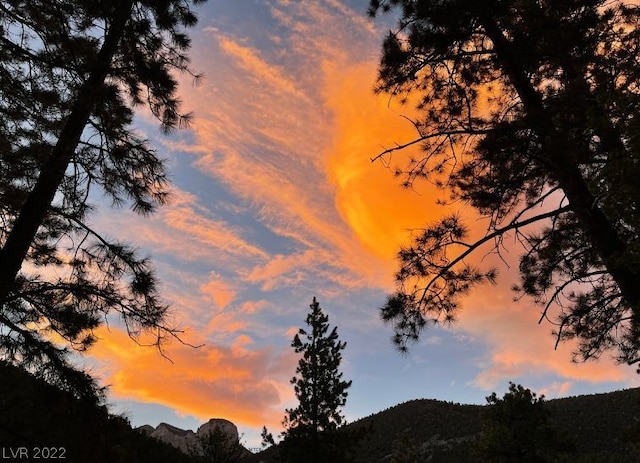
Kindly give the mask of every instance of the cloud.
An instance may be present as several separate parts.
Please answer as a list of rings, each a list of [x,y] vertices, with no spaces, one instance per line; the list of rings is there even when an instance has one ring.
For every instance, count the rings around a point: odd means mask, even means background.
[[[530,299],[525,297],[514,301],[515,293],[510,289],[517,279],[517,270],[503,272],[496,286],[485,286],[475,289],[464,302],[464,309],[457,327],[485,344],[487,351],[480,363],[482,370],[475,379],[474,384],[482,389],[489,390],[493,389],[500,383],[523,376],[534,376],[553,375],[558,378],[564,378],[563,383],[573,383],[580,381],[591,383],[618,382],[626,384],[630,387],[640,385],[638,377],[633,369],[625,365],[618,365],[605,355],[600,360],[576,363],[572,361],[572,353],[577,347],[575,343],[564,342],[554,349],[556,339],[551,333],[553,326],[545,322],[539,324],[540,308]],[[507,262],[512,264],[511,269],[517,269],[514,263],[516,255],[506,256]],[[489,256],[486,264],[491,265],[496,256]],[[554,389],[552,382],[546,388]]]
[[[265,300],[254,301],[248,300],[243,302],[239,308],[241,312],[252,315],[258,313],[264,309],[268,304]]]
[[[215,69],[204,69],[207,75],[212,74],[200,90],[212,99],[186,95],[185,100],[194,105],[198,117],[194,124],[196,149],[188,150],[195,156],[194,165],[207,175],[223,183],[241,199],[251,204],[259,219],[274,234],[291,242],[292,254],[276,252],[248,272],[246,281],[257,282],[260,272],[272,272],[271,281],[263,281],[263,290],[272,290],[286,284],[299,283],[301,274],[294,271],[273,274],[283,265],[311,263],[314,273],[324,273],[336,284],[350,286],[368,284],[377,286],[390,277],[391,267],[368,249],[343,216],[336,202],[336,188],[328,179],[327,161],[334,146],[335,128],[340,122],[333,107],[326,102],[327,78],[335,79],[337,75],[328,76],[327,60],[332,60],[338,69],[350,61],[343,48],[350,32],[332,14],[346,15],[349,11],[339,4],[303,6],[292,4],[272,6],[272,13],[286,22],[289,32],[282,35],[280,50],[263,51],[243,37],[232,37],[212,30],[210,38],[218,46],[211,49],[208,61],[216,64]],[[368,80],[360,83],[368,90],[373,83],[370,75]],[[353,46],[352,59],[358,54],[358,46]],[[363,152],[363,158],[367,163],[368,155]],[[377,207],[370,203],[367,208]]]
[[[371,159],[385,148],[414,139],[416,135],[412,125],[397,112],[390,108],[386,97],[372,94],[372,78],[375,74],[376,62],[361,63],[325,63],[324,68],[327,78],[325,92],[328,107],[332,109],[336,122],[334,126],[333,142],[327,150],[327,169],[330,180],[336,187],[336,207],[359,241],[372,253],[377,255],[395,268],[395,256],[401,243],[406,242],[409,229],[424,226],[426,221],[443,210],[434,204],[439,192],[428,185],[420,185],[418,191],[401,189],[391,170],[385,168],[384,160],[372,164]],[[411,156],[410,149],[402,155]]]
[[[122,236],[124,232],[136,242],[157,253],[171,255],[171,259],[186,262],[208,260],[228,263],[239,258],[258,261],[267,258],[268,254],[258,246],[247,239],[244,235],[248,232],[240,226],[233,225],[219,216],[214,207],[203,205],[200,198],[173,185],[170,202],[159,209],[157,213],[150,217],[142,217],[128,211],[118,210],[107,210],[98,218],[101,230],[109,235]]]
[[[192,135],[181,140],[164,143],[177,167],[187,163],[229,193],[220,201],[204,187],[200,188],[177,176],[172,202],[148,222],[114,214],[109,225],[113,231],[125,228],[153,252],[176,316],[195,344],[206,343],[197,351],[175,343],[170,347],[171,365],[154,352],[132,346],[117,329],[105,334],[91,354],[104,363],[111,361],[107,380],[116,396],[161,403],[205,419],[215,414],[252,425],[275,422],[271,412],[292,398],[288,379],[295,369],[288,347],[290,323],[280,327],[273,320],[275,313],[300,315],[289,299],[296,288],[343,295],[355,288],[377,287],[389,280],[389,262],[367,249],[368,243],[345,217],[336,196],[339,191],[329,164],[339,140],[344,114],[336,102],[327,101],[330,85],[344,86],[339,80],[339,69],[361,53],[356,45],[348,52],[343,45],[351,40],[353,23],[363,25],[352,11],[348,22],[334,21],[336,12],[346,19],[351,12],[338,3],[301,5],[295,2],[272,7],[293,19],[279,41],[269,40],[274,48],[267,49],[245,37],[223,34],[218,27],[202,37],[193,57],[208,77],[200,87],[181,87],[185,106],[196,112]],[[281,354],[269,345],[269,336],[285,347]],[[249,225],[236,210],[245,211],[255,222]],[[368,89],[372,82],[362,72],[362,87]],[[368,166],[368,152],[357,153]],[[259,235],[252,232],[253,225],[266,232]],[[376,205],[363,203],[362,208],[375,209]]]
[[[544,396],[547,398],[564,397],[568,396],[574,384],[573,382],[569,381],[565,381],[563,382],[554,382],[545,388],[538,390],[537,393],[540,396]]]
[[[102,330],[97,334],[101,339],[91,351],[91,355],[109,367],[102,369],[104,382],[110,385],[110,394],[117,399],[134,399],[146,402],[167,404],[181,413],[189,414],[204,420],[213,417],[233,417],[235,424],[250,426],[275,425],[281,418],[280,403],[288,398],[280,395],[286,387],[288,375],[292,369],[295,361],[291,355],[275,353],[271,348],[251,348],[251,339],[246,335],[238,335],[230,346],[208,344],[197,349],[174,342],[167,350],[172,362],[159,355],[155,349],[137,345],[118,329],[109,330]]]
[[[210,217],[214,214],[210,207],[205,207],[202,203],[202,199],[193,194],[174,188],[171,195],[171,203],[160,212],[159,217],[166,225],[181,235],[182,239],[200,244],[201,249],[205,247],[218,249],[230,254],[243,256],[263,258],[267,256],[266,252],[242,237],[243,231],[238,227],[231,226],[227,221]]]
[[[216,273],[212,273],[208,282],[200,286],[200,291],[204,294],[211,298],[219,310],[223,310],[229,303],[235,299],[236,295],[236,291],[230,285],[223,281],[221,276]]]
[[[261,282],[263,291],[269,291],[275,288],[285,285],[292,285],[301,280],[305,267],[309,268],[314,262],[314,258],[315,252],[308,250],[301,254],[287,255],[274,255],[265,265],[255,266],[246,277],[246,281],[251,282]]]
[[[270,64],[261,58],[258,51],[249,47],[243,46],[226,36],[217,34],[218,44],[222,52],[231,57],[235,60],[240,70],[248,72],[255,80],[259,86],[267,85],[277,92],[281,92],[287,94],[295,98],[302,99],[306,98],[305,94],[298,88],[293,80],[289,79],[283,71],[278,67]]]

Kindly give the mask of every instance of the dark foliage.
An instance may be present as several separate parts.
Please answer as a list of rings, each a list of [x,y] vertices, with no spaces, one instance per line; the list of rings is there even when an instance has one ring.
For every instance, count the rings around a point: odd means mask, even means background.
[[[350,424],[347,428],[367,427],[371,429],[370,438],[364,441],[357,449],[356,463],[391,461],[413,463],[426,461],[441,462],[460,462],[471,461],[470,444],[480,431],[480,406],[455,404],[441,401],[424,399],[406,402]]]
[[[291,379],[298,402],[297,408],[287,409],[283,425],[282,441],[277,445],[280,459],[285,462],[337,463],[350,461],[350,450],[362,437],[362,433],[337,432],[345,423],[340,409],[345,405],[351,381],[342,380],[343,373],[339,371],[343,351],[346,347],[346,342],[339,341],[337,327],[330,328],[327,315],[323,313],[318,302],[314,298],[305,321],[308,328],[301,328],[294,338],[291,344],[296,353],[302,354],[297,367],[295,376]],[[262,436],[265,444],[275,444],[273,437],[264,427]]]
[[[574,445],[565,437],[561,436],[557,429],[550,424],[550,414],[545,405],[544,396],[538,397],[532,391],[510,382],[509,390],[502,398],[498,398],[495,392],[487,398],[488,406],[482,410],[482,428],[480,436],[474,445],[479,461],[495,463],[539,463],[557,461],[574,461]]]
[[[246,455],[247,451],[240,443],[239,439],[231,438],[220,426],[216,426],[213,431],[197,437],[197,448],[193,449],[192,454],[193,461],[199,463],[236,463],[240,461],[242,457]]]
[[[120,416],[110,414],[105,406],[96,406],[92,400],[79,399],[68,392],[62,391],[22,370],[0,361],[0,447],[16,449],[23,447],[27,449],[30,461],[34,459],[35,448],[53,450],[58,458],[64,455],[64,461],[72,463],[92,462],[99,463],[188,463],[194,461],[176,449],[132,429],[127,419]]]
[[[397,30],[389,33],[383,47],[378,90],[405,101],[409,95],[419,97],[420,120],[413,121],[419,136],[414,141],[384,151],[377,158],[387,157],[411,145],[421,145],[423,154],[396,168],[406,187],[424,178],[440,186],[458,204],[470,206],[488,220],[484,236],[471,236],[458,215],[446,217],[425,229],[399,255],[398,289],[382,309],[383,319],[393,325],[396,343],[402,350],[431,324],[451,321],[456,317],[460,299],[472,286],[496,280],[497,269],[476,267],[468,262],[473,255],[478,259],[487,252],[500,253],[507,237],[522,244],[519,292],[530,296],[542,306],[542,318],[555,322],[558,341],[578,339],[577,358],[588,359],[612,348],[623,362],[637,363],[640,344],[640,257],[637,177],[639,173],[640,69],[636,62],[640,45],[640,8],[602,0],[551,2],[528,0],[510,2],[490,1],[371,0],[371,15],[397,7],[402,11]]]
[[[132,338],[144,332],[152,335],[151,343],[160,347],[164,339],[176,335],[176,330],[166,323],[167,305],[160,297],[151,263],[133,247],[101,234],[91,226],[92,199],[104,196],[116,206],[127,204],[137,213],[148,214],[167,200],[167,176],[164,163],[132,126],[135,108],[146,105],[166,132],[186,124],[190,116],[181,114],[175,72],[190,72],[186,52],[190,41],[183,31],[197,22],[191,6],[204,0],[135,1],[131,0],[5,0],[0,5],[0,356],[82,397],[95,394],[95,386],[86,374],[76,372],[67,361],[68,350],[83,351],[95,341],[94,331],[110,313],[119,314]]]
[[[342,381],[342,373],[338,370],[342,359],[341,351],[346,348],[346,342],[339,341],[336,326],[329,331],[328,315],[324,314],[315,298],[310,306],[311,310],[305,321],[308,328],[301,328],[294,338],[291,345],[296,353],[302,354],[296,370],[297,375],[291,379],[299,404],[296,408],[287,410],[287,429],[304,428],[311,428],[312,432],[327,431],[333,431],[343,424],[344,418],[340,409],[346,402],[347,390],[351,385],[351,381]]]
[[[482,429],[482,415],[487,406],[457,404],[433,400],[414,400],[393,407],[349,424],[341,430],[350,431],[355,429],[370,428],[374,431],[354,449],[355,463],[390,463],[393,459],[413,454],[418,456],[417,462],[448,463],[477,462],[478,456],[474,448]],[[557,433],[575,444],[575,452],[568,461],[588,463],[612,463],[637,461],[638,452],[629,440],[637,441],[637,422],[640,417],[640,389],[631,389],[604,394],[589,395],[544,401],[544,408],[549,411],[548,426],[555,428]],[[261,453],[247,457],[243,462],[252,463],[276,461],[273,447]]]

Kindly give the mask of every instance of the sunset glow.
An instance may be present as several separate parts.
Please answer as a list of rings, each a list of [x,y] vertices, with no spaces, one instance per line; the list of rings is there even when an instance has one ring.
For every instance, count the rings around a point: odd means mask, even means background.
[[[345,409],[349,422],[407,400],[421,397],[480,404],[493,391],[504,391],[512,380],[552,397],[604,391],[640,385],[634,368],[618,365],[608,358],[584,364],[571,364],[571,344],[555,349],[550,323],[538,324],[541,309],[525,298],[515,301],[510,288],[517,280],[517,245],[504,257],[510,268],[493,255],[479,263],[501,267],[498,285],[478,288],[464,301],[458,324],[433,330],[403,358],[390,343],[391,330],[380,322],[378,310],[393,287],[396,251],[410,239],[410,231],[440,217],[446,209],[435,204],[440,193],[427,182],[404,190],[385,160],[370,162],[382,150],[414,139],[416,130],[405,118],[414,110],[373,92],[382,38],[391,24],[367,19],[365,0],[276,1],[239,2],[218,0],[199,7],[200,23],[193,33],[192,66],[206,77],[197,87],[188,76],[181,76],[184,107],[196,116],[191,130],[164,137],[144,113],[139,118],[141,129],[168,162],[172,177],[172,201],[151,217],[140,218],[122,209],[101,209],[95,220],[109,234],[130,241],[152,257],[175,323],[184,330],[183,344],[174,339],[165,349],[169,361],[152,348],[135,345],[116,321],[98,333],[99,341],[90,351],[88,362],[109,390],[110,400],[121,403],[135,426],[155,419],[190,429],[214,416],[234,421],[249,446],[257,446],[262,425],[278,430],[284,411],[294,398],[289,382],[298,361],[289,345],[315,295],[347,346],[344,355],[345,377],[354,381]],[[138,413],[148,403],[160,406],[152,418]],[[407,151],[390,160],[399,163],[411,156]],[[472,227],[475,219],[468,210],[461,210]]]

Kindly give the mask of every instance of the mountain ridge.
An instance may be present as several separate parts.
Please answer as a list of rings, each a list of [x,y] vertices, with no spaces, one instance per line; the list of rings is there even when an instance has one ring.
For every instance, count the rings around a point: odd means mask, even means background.
[[[481,412],[487,405],[463,404],[432,399],[412,399],[372,414],[346,425],[346,430],[371,427],[374,432],[356,448],[354,463],[383,463],[390,462],[406,449],[411,448],[427,462],[455,463],[475,461],[472,447],[481,430]],[[640,461],[640,455],[630,440],[640,441],[640,388],[631,388],[606,393],[588,394],[545,400],[545,405],[550,415],[550,423],[562,433],[575,442],[577,453],[572,461],[596,463]],[[247,458],[242,463],[273,462],[275,450],[271,448]]]

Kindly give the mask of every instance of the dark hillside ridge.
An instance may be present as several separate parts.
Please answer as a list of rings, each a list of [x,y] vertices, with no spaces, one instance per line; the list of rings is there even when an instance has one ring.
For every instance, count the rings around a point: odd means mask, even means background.
[[[471,445],[481,431],[480,412],[484,406],[476,405],[464,405],[429,399],[408,401],[352,423],[347,428],[371,426],[374,433],[359,446],[356,463],[386,463],[391,461],[394,453],[402,449],[413,448],[431,463],[450,463],[475,462]],[[594,463],[605,462],[640,462],[640,455],[629,441],[634,425],[636,429],[635,434],[640,441],[640,387],[607,393],[548,400],[545,404],[550,413],[552,424],[575,442],[578,453],[573,461]],[[267,451],[247,458],[244,463],[270,462],[273,451]]]
[[[595,455],[624,457],[630,455],[632,431],[635,427],[636,440],[640,438],[638,431],[640,423],[640,388],[633,388],[614,392],[580,396],[549,400],[546,405],[551,414],[553,423],[575,441],[578,449],[585,453]],[[640,453],[636,453],[635,458],[603,461],[635,461],[640,462]]]
[[[0,454],[2,461],[33,461],[37,458],[74,463],[190,463],[192,459],[169,445],[160,442],[132,429],[128,421],[122,417],[109,414],[106,406],[97,406],[91,402],[79,400],[20,369],[0,361],[0,447],[5,455]],[[12,458],[12,450],[16,457],[21,454],[21,459]]]
[[[361,445],[358,454],[358,462],[375,462],[388,460],[395,449],[409,446],[417,448],[430,447],[435,458],[443,453],[458,460],[465,455],[459,451],[467,448],[467,442],[480,432],[480,405],[462,405],[430,399],[420,399],[406,402],[352,423],[352,427],[371,426],[373,431],[369,439]]]

